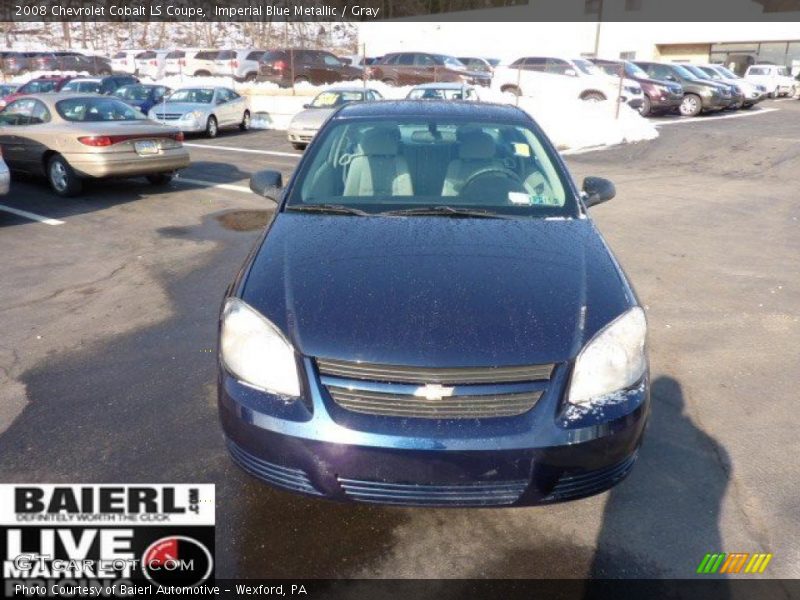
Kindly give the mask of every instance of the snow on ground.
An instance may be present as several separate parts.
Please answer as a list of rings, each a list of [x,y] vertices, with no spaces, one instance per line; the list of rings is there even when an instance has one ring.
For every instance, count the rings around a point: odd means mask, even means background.
[[[493,89],[477,87],[480,99],[484,101],[517,105],[531,115],[542,127],[559,150],[573,151],[652,139],[659,135],[655,126],[626,105],[621,106],[617,117],[614,101],[588,102],[562,94],[541,95],[536,97],[519,97]],[[308,83],[299,83],[294,90],[267,82],[241,83],[223,77],[196,77],[171,74],[156,81],[174,89],[191,86],[232,86],[240,93],[248,97],[256,126],[283,131],[287,129],[293,116],[303,110],[303,106],[324,89],[343,87],[363,86],[363,82],[358,80],[325,86],[315,86]],[[392,87],[378,81],[368,81],[367,85],[389,99],[405,98],[412,86]],[[12,82],[21,84],[32,76],[26,75]],[[143,77],[142,83],[153,83],[151,79]]]

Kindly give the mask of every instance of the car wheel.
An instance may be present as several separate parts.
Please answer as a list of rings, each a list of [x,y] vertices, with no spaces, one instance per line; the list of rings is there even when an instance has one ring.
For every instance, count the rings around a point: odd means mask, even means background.
[[[291,144],[293,148],[297,150],[301,150],[301,151],[305,149],[307,145],[303,143],[292,142]]]
[[[606,100],[605,96],[598,92],[589,92],[582,95],[580,99],[587,102],[600,102]]]
[[[160,173],[147,175],[146,178],[151,184],[159,186],[165,185],[171,181],[174,177],[174,172],[169,172],[165,173]]]
[[[381,81],[385,84],[391,86],[395,86],[397,85],[397,81],[391,78],[385,78]]]
[[[218,123],[216,117],[212,115],[208,117],[207,123],[205,131],[207,137],[212,138],[216,137],[218,133]]]
[[[210,72],[206,70],[199,70],[194,73],[194,76],[201,77],[207,77],[212,76]]]
[[[251,117],[250,113],[247,109],[243,114],[243,118],[239,126],[241,131],[247,131],[250,129],[251,121]]]
[[[639,109],[640,116],[646,117],[652,114],[652,105],[650,100],[648,96],[644,94],[642,104]]]
[[[695,94],[687,93],[684,97],[679,108],[681,116],[693,117],[699,115],[702,110],[702,102],[700,97]]]
[[[522,91],[518,86],[514,85],[505,85],[501,87],[501,92],[506,93],[510,93],[518,97],[522,95]]]
[[[308,77],[304,76],[299,76],[295,77],[294,82],[295,84],[304,83],[310,83]]]
[[[255,82],[257,78],[257,73],[253,72],[248,72],[244,79],[245,82]]]
[[[47,175],[48,181],[53,191],[57,194],[63,197],[69,197],[78,194],[82,188],[82,182],[80,178],[62,156],[57,154],[50,158],[47,167]]]

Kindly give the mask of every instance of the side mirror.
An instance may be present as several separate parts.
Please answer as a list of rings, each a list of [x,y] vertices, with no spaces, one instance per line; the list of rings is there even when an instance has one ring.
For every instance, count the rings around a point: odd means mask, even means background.
[[[607,201],[615,197],[616,191],[614,184],[608,179],[597,177],[586,177],[583,182],[584,202],[587,208]]]
[[[577,76],[577,72],[573,69],[566,69],[564,72],[565,75],[575,77]]]
[[[271,170],[264,170],[253,173],[250,179],[250,189],[255,193],[271,200],[277,204],[280,193],[283,186],[282,181],[282,175],[280,172]]]
[[[305,109],[307,109],[311,108],[311,104],[307,103],[303,105],[304,110]]]

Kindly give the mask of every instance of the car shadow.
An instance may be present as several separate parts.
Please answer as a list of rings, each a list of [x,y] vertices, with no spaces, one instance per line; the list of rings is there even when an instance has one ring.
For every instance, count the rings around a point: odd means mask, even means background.
[[[663,375],[654,381],[651,388],[652,410],[649,424],[636,466],[627,480],[610,491],[604,510],[603,520],[590,573],[593,578],[693,578],[705,554],[735,550],[724,547],[720,527],[721,506],[729,483],[731,468],[727,452],[719,442],[702,430],[688,412],[682,387],[676,379]],[[637,548],[638,559],[620,561],[620,557],[631,557],[631,548]],[[715,587],[715,599],[728,597]]]

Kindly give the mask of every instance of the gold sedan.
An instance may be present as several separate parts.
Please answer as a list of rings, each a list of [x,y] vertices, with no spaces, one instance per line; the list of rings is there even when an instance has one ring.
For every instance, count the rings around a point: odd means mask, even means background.
[[[162,185],[170,181],[176,171],[190,164],[189,152],[183,146],[183,133],[176,128],[151,121],[140,112],[115,98],[90,94],[57,93],[18,97],[0,113],[0,145],[5,160],[11,170],[45,175],[56,194],[69,197],[80,192],[83,178],[92,178],[145,176],[152,184]]]

